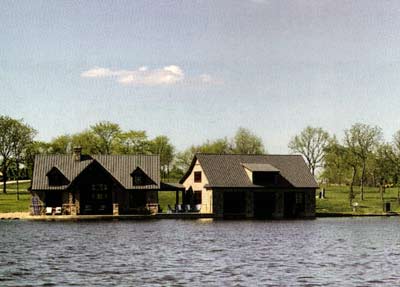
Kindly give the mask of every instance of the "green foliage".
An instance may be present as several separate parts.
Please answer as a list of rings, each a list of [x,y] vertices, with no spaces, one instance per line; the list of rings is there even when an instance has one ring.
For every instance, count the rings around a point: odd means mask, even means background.
[[[99,154],[104,154],[108,155],[113,153],[112,149],[117,140],[121,133],[121,130],[118,124],[113,123],[106,121],[102,121],[90,127],[90,131],[92,136],[94,137],[97,144],[97,149]]]
[[[98,138],[96,138],[93,132],[89,130],[85,130],[85,131],[72,135],[72,147],[82,147],[82,153],[85,154],[101,154],[100,145]]]
[[[33,128],[26,124],[21,120],[14,119],[10,117],[6,116],[0,116],[0,149],[1,165],[1,169],[3,176],[3,182],[5,183],[7,179],[8,175],[8,168],[14,161],[18,167],[25,157],[27,153],[27,149],[32,142],[34,136],[36,132]],[[3,188],[3,193],[6,193],[6,186],[4,183]],[[17,168],[18,172],[20,170]]]
[[[149,144],[149,148],[152,154],[159,154],[160,156],[160,161],[162,176],[165,180],[165,178],[169,178],[170,174],[170,168],[174,158],[174,153],[175,149],[174,147],[170,142],[168,137],[166,136],[158,136],[152,140]]]
[[[147,135],[145,131],[139,131],[129,130],[131,131],[120,133],[118,137],[116,144],[115,143],[117,153],[122,154],[148,154],[150,151],[150,144]]]
[[[265,153],[265,151],[261,138],[256,135],[249,130],[244,128],[239,128],[234,137],[233,142],[234,145],[233,149],[233,153],[238,154],[261,154]]]
[[[53,139],[49,144],[50,148],[50,152],[53,154],[70,154],[72,151],[73,146],[73,141],[71,136],[69,135],[62,135]]]
[[[337,141],[336,137],[333,137],[329,142],[325,149],[324,164],[324,168],[321,177],[324,182],[335,183],[340,185],[346,183],[346,184],[350,182],[351,173],[351,169],[346,160],[346,151],[344,147]]]
[[[288,146],[290,150],[294,153],[299,153],[304,156],[311,172],[314,175],[317,168],[322,166],[324,159],[325,153],[325,149],[329,142],[330,138],[329,134],[320,127],[316,128],[308,126],[298,135],[297,135],[290,141]]]
[[[28,178],[32,178],[34,162],[35,156],[39,154],[48,154],[51,149],[50,144],[45,142],[39,141],[32,141],[27,147],[25,159],[25,163],[28,173]]]
[[[378,127],[373,127],[365,124],[355,123],[349,130],[345,130],[345,136],[344,140],[346,149],[346,157],[348,162],[352,167],[353,171],[353,175],[351,184],[350,188],[352,191],[355,176],[357,168],[361,168],[361,200],[365,199],[364,198],[364,194],[365,176],[367,168],[367,164],[368,160],[372,157],[374,151],[378,146],[381,141],[382,137],[382,130]]]

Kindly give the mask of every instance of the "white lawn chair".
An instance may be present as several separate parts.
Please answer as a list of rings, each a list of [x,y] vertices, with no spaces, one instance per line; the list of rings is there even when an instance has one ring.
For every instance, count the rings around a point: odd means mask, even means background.
[[[62,213],[62,207],[56,207],[55,210],[55,215],[61,215]]]
[[[45,212],[46,215],[52,215],[53,211],[53,208],[51,207],[46,207]]]

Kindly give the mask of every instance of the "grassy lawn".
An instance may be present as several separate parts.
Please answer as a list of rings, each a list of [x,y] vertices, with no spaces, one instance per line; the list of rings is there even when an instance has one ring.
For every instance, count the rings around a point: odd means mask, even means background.
[[[349,193],[349,186],[326,186],[325,189],[326,199],[316,199],[316,211],[322,213],[327,213],[331,212],[336,213],[352,213],[352,209],[349,203],[348,195]],[[383,212],[383,206],[378,187],[365,187],[364,192],[364,202],[360,198],[359,187],[354,187],[355,197],[353,203],[357,202],[359,205],[357,208],[356,213],[363,214],[370,213],[374,213],[378,214]],[[384,202],[391,202],[391,211],[400,212],[400,206],[397,201],[397,196],[398,188],[387,188],[384,194]]]
[[[31,197],[29,192],[26,190],[30,187],[30,182],[19,183],[19,196],[20,200],[17,201],[16,184],[7,184],[7,194],[3,194],[2,191],[3,186],[0,186],[0,213],[13,212],[28,212],[29,210]]]
[[[173,209],[175,206],[176,195],[175,191],[162,191],[158,193],[159,200],[159,204],[162,209],[162,212],[167,212],[168,208],[168,203]],[[182,194],[181,191],[179,195],[180,197],[180,204],[182,200]]]

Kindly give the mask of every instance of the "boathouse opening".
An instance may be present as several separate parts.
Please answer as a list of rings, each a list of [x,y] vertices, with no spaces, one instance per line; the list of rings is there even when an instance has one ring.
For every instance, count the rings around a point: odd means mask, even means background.
[[[275,210],[276,200],[275,192],[254,192],[254,216],[255,218],[264,219],[272,219],[274,215]]]
[[[224,206],[223,205],[224,216],[228,216],[245,215],[246,209],[246,195],[245,191],[225,191],[223,194],[224,200],[223,198],[223,202]]]

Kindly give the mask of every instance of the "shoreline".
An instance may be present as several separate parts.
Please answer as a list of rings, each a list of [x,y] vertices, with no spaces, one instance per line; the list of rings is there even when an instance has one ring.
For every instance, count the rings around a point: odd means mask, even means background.
[[[150,215],[74,215],[49,215],[33,216],[28,212],[10,212],[8,213],[0,213],[0,220],[16,220],[39,221],[79,221],[102,220],[135,220],[158,219],[186,219],[190,220],[201,219],[213,219],[220,218],[213,214],[187,213],[173,213],[169,214],[165,213],[161,213]],[[315,219],[322,218],[358,217],[387,217],[400,216],[400,214],[393,212],[389,213],[367,213],[363,214],[351,213],[316,213]]]

